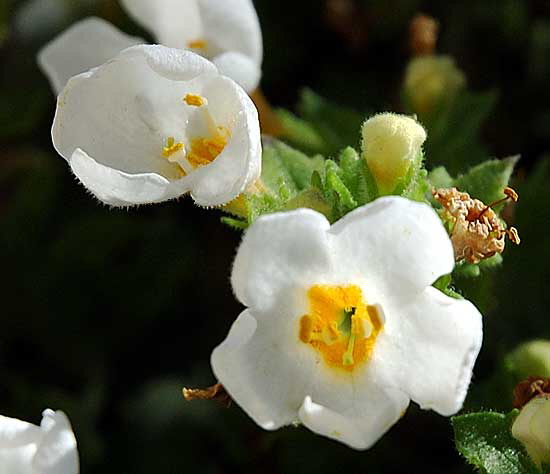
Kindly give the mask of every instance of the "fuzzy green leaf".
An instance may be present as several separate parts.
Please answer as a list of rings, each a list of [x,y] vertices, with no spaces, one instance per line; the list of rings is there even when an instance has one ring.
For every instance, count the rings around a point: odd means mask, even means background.
[[[290,144],[305,152],[312,153],[327,153],[330,148],[326,142],[313,125],[307,121],[298,117],[289,111],[284,109],[277,109],[276,114],[283,129],[281,137],[285,139]]]
[[[361,158],[355,149],[351,147],[347,147],[340,153],[339,160],[340,167],[342,172],[341,177],[343,181],[352,194],[358,205],[363,205],[379,197],[376,183],[366,164],[365,160]]]
[[[462,191],[468,192],[471,196],[480,200],[487,204],[491,203],[504,197],[503,190],[508,184],[511,175],[519,157],[516,156],[500,160],[488,160],[472,168],[465,174],[456,178],[456,186]]]
[[[475,413],[452,417],[452,423],[454,430],[456,447],[469,463],[479,468],[481,472],[488,474],[539,474],[539,472],[524,450],[520,442],[513,438],[511,434],[511,425],[518,411],[513,411],[507,415],[491,412],[485,412]]]
[[[428,179],[431,185],[436,189],[441,188],[450,188],[456,185],[453,183],[455,182],[454,178],[448,173],[447,169],[444,166],[440,166],[433,169],[428,175]]]

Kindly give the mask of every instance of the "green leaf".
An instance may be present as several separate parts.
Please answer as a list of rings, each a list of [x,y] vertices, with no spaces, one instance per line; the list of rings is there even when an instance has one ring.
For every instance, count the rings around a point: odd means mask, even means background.
[[[243,230],[247,228],[248,227],[248,223],[244,220],[237,219],[228,217],[221,217],[221,222],[236,230]]]
[[[360,157],[356,150],[351,147],[347,147],[340,153],[339,160],[341,171],[341,177],[343,181],[352,194],[358,205],[363,205],[377,198],[378,196],[378,191],[376,183],[364,159]]]
[[[440,166],[433,169],[428,175],[428,179],[431,185],[436,189],[441,188],[450,188],[456,185],[453,183],[455,182],[454,178],[448,173],[447,169],[444,166]]]
[[[327,145],[326,154],[335,154],[340,150],[348,146],[354,146],[359,144],[361,126],[364,119],[364,115],[352,109],[335,104],[325,99],[308,89],[303,89],[298,108],[299,114],[315,128],[318,134]]]
[[[289,111],[284,109],[279,109],[275,111],[283,130],[281,137],[284,138],[287,142],[305,152],[312,153],[327,153],[330,149],[327,143],[312,124],[305,120],[298,117]]]
[[[456,186],[462,191],[468,192],[471,196],[489,204],[504,197],[503,190],[508,184],[512,173],[519,158],[520,157],[516,156],[500,160],[488,160],[472,168],[465,174],[456,178]]]
[[[539,472],[524,450],[520,442],[513,438],[511,434],[511,425],[517,413],[516,409],[507,415],[491,412],[474,413],[453,417],[452,422],[457,450],[464,456],[469,463],[479,468],[481,472],[488,474],[539,474]]]
[[[312,173],[323,169],[324,159],[320,156],[316,156],[311,158],[299,151],[277,140],[271,140],[264,144],[262,167],[262,182],[271,190],[278,193],[282,184],[286,185],[289,192],[293,195],[310,186]]]

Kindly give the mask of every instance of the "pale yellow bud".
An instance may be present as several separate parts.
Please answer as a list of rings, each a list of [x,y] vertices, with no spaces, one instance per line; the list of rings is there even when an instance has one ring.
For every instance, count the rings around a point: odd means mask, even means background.
[[[512,435],[524,445],[529,455],[536,465],[540,467],[542,463],[550,463],[550,396],[540,396],[533,399],[523,407],[512,426]]]
[[[521,345],[512,352],[507,358],[507,364],[517,377],[522,379],[531,376],[545,377],[550,378],[550,340],[534,340]]]
[[[430,56],[414,57],[409,63],[406,70],[404,87],[406,96],[409,101],[413,111],[421,116],[429,115],[432,111],[444,101],[448,103],[453,100],[457,92],[464,87],[466,80],[464,74],[456,66],[453,59],[448,56]]]
[[[406,176],[412,166],[421,164],[421,148],[426,138],[426,131],[417,121],[408,116],[390,113],[383,113],[372,117],[363,124],[362,131],[362,152],[367,164],[377,183],[380,194],[389,194],[394,191],[400,180]]]

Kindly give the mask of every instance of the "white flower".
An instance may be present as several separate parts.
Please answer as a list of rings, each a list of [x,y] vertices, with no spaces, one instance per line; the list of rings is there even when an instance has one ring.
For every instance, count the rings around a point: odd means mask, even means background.
[[[523,443],[528,453],[534,462],[540,467],[542,463],[550,463],[550,396],[537,396],[528,402],[521,410],[518,416],[512,426],[512,435],[521,442]]]
[[[215,374],[234,400],[263,428],[270,430],[298,421],[317,433],[336,439],[358,449],[370,447],[402,416],[411,399],[425,409],[432,409],[443,415],[455,414],[462,406],[482,339],[481,315],[469,301],[449,298],[430,285],[440,276],[451,273],[454,263],[452,245],[436,213],[427,205],[396,197],[385,197],[351,212],[332,226],[320,213],[304,209],[261,217],[248,230],[238,251],[232,274],[232,284],[237,297],[247,308],[234,323],[226,340],[213,351],[211,363]]]
[[[232,80],[219,74],[211,62],[191,52],[158,46],[138,45],[125,50],[112,60],[95,69],[72,78],[59,96],[52,134],[55,148],[68,162],[77,178],[101,201],[114,206],[126,206],[164,201],[189,192],[197,204],[205,206],[222,205],[234,199],[259,177],[261,164],[261,144],[257,111],[247,94]]]
[[[191,50],[211,60],[222,74],[232,78],[248,92],[255,91],[261,78],[262,46],[261,28],[251,0],[173,0],[137,1],[127,0],[122,2],[132,16],[153,33],[159,43],[169,47]],[[59,93],[71,76],[82,73],[111,59],[127,47],[144,43],[144,39],[128,36],[104,20],[92,17],[78,22],[44,47],[38,55],[39,65],[49,79],[55,92]]]
[[[67,417],[62,411],[44,410],[41,425],[37,426],[26,422],[11,418],[0,416],[0,471],[4,474],[77,474],[79,470],[79,464],[76,440]]]
[[[256,88],[260,79],[263,50],[261,28],[252,0],[120,0],[132,17],[150,31],[161,44],[176,48],[190,49],[213,61],[219,67],[221,72],[235,80],[249,93]]]
[[[98,66],[111,59],[127,47],[144,43],[142,39],[126,35],[109,23],[99,18],[91,17],[74,24],[39,51],[38,60],[40,66],[50,81],[52,87],[56,94],[60,92],[71,77]]]

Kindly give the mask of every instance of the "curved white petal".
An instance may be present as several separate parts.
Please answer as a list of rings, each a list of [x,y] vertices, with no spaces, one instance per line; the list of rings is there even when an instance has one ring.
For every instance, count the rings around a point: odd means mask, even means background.
[[[39,445],[33,461],[33,467],[35,471],[41,474],[78,474],[79,468],[79,463],[76,440],[68,419],[64,413],[60,411],[44,410],[41,426],[44,433],[41,443]]]
[[[384,329],[377,339],[372,369],[382,384],[401,389],[424,409],[432,409],[445,416],[454,414],[461,409],[471,380],[473,368],[482,343],[482,316],[470,301],[451,298],[432,287],[428,287],[425,291],[402,306],[398,305],[385,306],[386,322]]]
[[[262,61],[263,49],[261,29],[255,8],[251,0],[225,0],[221,2],[217,0],[198,0],[200,15],[203,27],[204,36],[207,42],[210,55],[214,56],[223,52],[234,51],[241,53],[251,58],[259,67]]]
[[[394,196],[378,199],[349,213],[333,225],[330,232],[334,237],[333,242],[334,253],[340,266],[347,269],[348,275],[362,275],[366,283],[376,289],[377,298],[392,298],[397,292],[393,289],[398,288],[400,293],[417,292],[432,284],[437,278],[452,271],[454,264],[452,244],[438,216],[429,205]]]
[[[397,390],[382,390],[371,383],[359,385],[359,387],[355,386],[354,395],[358,400],[353,399],[349,409],[344,412],[337,411],[331,408],[331,404],[326,406],[315,402],[310,396],[306,397],[299,411],[299,417],[303,424],[316,433],[344,443],[355,449],[367,449],[376,443],[403,415],[409,403],[409,398],[403,393]]]
[[[69,164],[74,174],[89,191],[101,201],[109,205],[121,207],[141,204],[161,202],[175,198],[190,190],[191,181],[185,178],[172,182],[157,174],[149,173],[131,174],[102,165],[89,156],[82,149],[77,149],[69,159]]]
[[[215,57],[211,60],[217,67],[221,74],[229,77],[239,84],[244,90],[250,93],[257,89],[261,78],[261,70],[259,64],[255,62],[247,56],[241,53],[235,52],[226,52]]]
[[[130,15],[139,23],[153,34],[157,42],[169,47],[187,49],[189,41],[200,40],[203,36],[203,30],[197,0],[121,0],[122,4]]]
[[[145,42],[140,38],[132,37],[125,34],[109,23],[99,18],[91,17],[76,23],[58,36],[41,49],[38,55],[38,62],[41,68],[48,78],[56,95],[60,92],[71,77],[98,66],[114,57],[124,49]]]
[[[212,353],[211,362],[214,373],[234,400],[264,429],[273,430],[296,421],[298,417],[298,411],[304,397],[315,362],[306,351],[296,351],[297,340],[288,325],[282,325],[272,318],[264,317],[257,319],[247,309],[235,321],[226,339]],[[298,326],[293,324],[296,315],[285,313],[283,308],[280,316],[296,330]]]
[[[37,426],[20,420],[3,416],[0,416],[0,449],[12,448],[39,441],[41,435],[40,430]]]
[[[330,225],[324,216],[314,211],[305,208],[289,212],[271,214],[260,217],[246,233],[236,256],[232,273],[232,285],[237,298],[244,304],[256,310],[263,310],[281,302],[279,295],[288,288],[297,288],[305,293],[307,286],[315,282],[315,276],[330,273],[331,259],[327,236]]]
[[[156,46],[139,45],[125,50],[112,60],[95,69],[72,78],[59,96],[52,134],[54,145],[59,153],[68,161],[78,178],[101,200],[112,205],[128,205],[161,201],[173,198],[190,190],[199,204],[210,206],[223,204],[233,199],[258,176],[261,157],[260,133],[256,110],[247,95],[231,80],[220,76],[215,66],[207,60],[191,52]],[[205,120],[202,111],[184,104],[182,100],[187,93],[202,94],[208,98],[209,108],[216,123],[229,129],[230,137],[224,150],[212,164],[189,171],[187,176],[181,178],[176,164],[169,162],[161,153],[169,136],[187,145],[196,137],[192,132]]]

